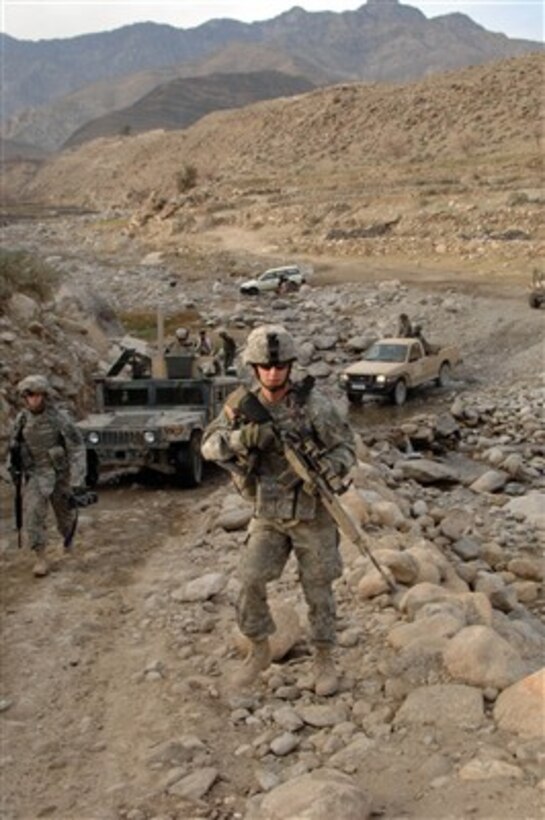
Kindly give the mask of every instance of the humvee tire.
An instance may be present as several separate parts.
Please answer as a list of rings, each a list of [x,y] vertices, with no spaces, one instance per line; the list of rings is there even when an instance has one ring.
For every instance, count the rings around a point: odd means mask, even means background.
[[[202,483],[203,465],[203,461],[201,453],[201,434],[194,431],[189,442],[180,446],[176,454],[177,469],[176,470],[177,479],[181,486],[189,488],[198,486]]]

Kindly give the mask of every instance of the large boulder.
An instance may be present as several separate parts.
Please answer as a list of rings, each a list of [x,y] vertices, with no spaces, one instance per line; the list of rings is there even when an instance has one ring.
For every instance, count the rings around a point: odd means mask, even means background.
[[[344,820],[367,820],[371,816],[369,800],[350,777],[334,769],[322,768],[296,778],[278,786],[265,796],[259,805],[252,806],[245,816],[245,820],[332,820],[336,818]]]
[[[537,672],[524,678],[503,691],[497,699],[494,710],[494,717],[500,728],[507,730],[528,738],[545,738],[545,667]]]

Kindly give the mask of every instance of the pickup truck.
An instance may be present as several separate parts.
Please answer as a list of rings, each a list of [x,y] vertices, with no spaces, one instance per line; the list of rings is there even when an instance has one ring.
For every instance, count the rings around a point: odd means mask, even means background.
[[[363,359],[347,367],[340,376],[340,384],[350,402],[356,404],[360,403],[365,395],[385,396],[399,406],[403,405],[411,388],[433,381],[443,387],[448,384],[451,376],[451,370],[460,360],[459,351],[453,346],[439,348],[433,353],[426,354],[421,341],[417,338],[385,338],[374,343],[366,352]]]
[[[257,277],[246,281],[240,285],[240,293],[246,295],[257,295],[263,292],[271,292],[278,291],[280,287],[284,285],[287,290],[297,290],[306,280],[304,273],[298,265],[291,265],[266,270]]]

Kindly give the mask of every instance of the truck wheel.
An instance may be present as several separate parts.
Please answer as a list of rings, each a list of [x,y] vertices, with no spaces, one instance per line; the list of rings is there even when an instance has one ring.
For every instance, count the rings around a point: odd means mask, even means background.
[[[246,296],[247,295],[255,296],[260,294],[258,288],[254,287],[250,288],[245,291]]]
[[[201,453],[201,435],[198,433],[193,433],[189,442],[181,446],[176,455],[177,463],[177,474],[180,484],[185,487],[195,487],[201,484],[202,480],[203,465]]]
[[[363,397],[360,393],[348,392],[347,395],[348,401],[352,404],[356,405],[360,405],[362,402]]]
[[[447,387],[451,379],[451,368],[449,362],[443,362],[440,367],[439,373],[436,382],[438,386],[443,387]]]
[[[530,294],[529,299],[529,304],[531,308],[539,308],[540,306],[540,301],[537,295],[533,294]]]
[[[401,406],[405,404],[407,397],[407,385],[404,379],[399,379],[396,383],[393,390],[392,397],[393,401],[396,406]]]

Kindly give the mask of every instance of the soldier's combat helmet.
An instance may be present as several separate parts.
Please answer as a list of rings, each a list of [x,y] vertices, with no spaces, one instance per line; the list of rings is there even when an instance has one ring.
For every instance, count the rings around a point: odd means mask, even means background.
[[[275,365],[289,364],[297,359],[296,345],[290,333],[282,325],[263,325],[253,330],[249,335],[242,356],[243,363],[249,365],[264,365],[268,366]]]
[[[41,375],[29,375],[21,380],[17,386],[17,390],[22,397],[29,394],[38,394],[49,395],[51,390],[47,378]]]

